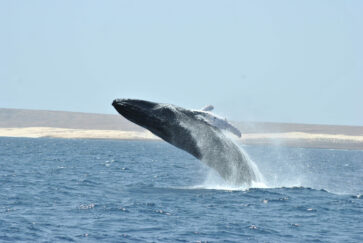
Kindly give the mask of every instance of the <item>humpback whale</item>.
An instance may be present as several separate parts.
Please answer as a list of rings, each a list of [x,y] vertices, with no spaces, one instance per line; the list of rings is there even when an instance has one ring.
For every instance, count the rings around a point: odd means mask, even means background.
[[[208,166],[216,170],[220,176],[230,183],[237,185],[251,185],[252,181],[256,181],[257,177],[248,160],[241,150],[222,130],[226,130],[238,135],[240,132],[226,121],[220,118],[213,116],[212,113],[201,110],[191,110],[172,105],[134,99],[115,99],[112,104],[117,111],[128,120],[138,125],[147,129],[151,132],[165,141],[189,153],[206,164]]]

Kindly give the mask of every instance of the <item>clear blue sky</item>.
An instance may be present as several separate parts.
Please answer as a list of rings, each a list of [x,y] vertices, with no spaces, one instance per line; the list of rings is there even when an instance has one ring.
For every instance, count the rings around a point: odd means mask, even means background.
[[[348,0],[224,1],[40,1],[29,1],[1,0],[0,5],[0,107],[60,110],[117,114],[110,105],[114,98],[137,98],[175,104],[189,108],[199,108],[209,104],[215,105],[216,112],[232,120],[289,122],[331,124],[363,125],[363,0]]]

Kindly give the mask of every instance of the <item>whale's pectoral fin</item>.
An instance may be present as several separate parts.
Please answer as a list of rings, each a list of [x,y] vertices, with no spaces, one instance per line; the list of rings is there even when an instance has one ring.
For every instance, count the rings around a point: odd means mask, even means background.
[[[211,111],[215,108],[214,107],[213,105],[209,105],[201,109],[201,111]]]
[[[229,123],[228,124],[227,130],[229,131],[235,135],[241,138],[242,136],[241,132],[238,130],[240,129],[238,129]]]
[[[238,128],[237,128],[231,124],[225,119],[212,115],[214,114],[201,112],[199,115],[202,119],[210,125],[218,128],[223,131],[227,131],[237,136],[237,137],[241,137],[242,135]]]
[[[225,121],[217,126],[219,129],[227,131],[241,138],[242,135],[238,128],[237,128],[231,124],[226,120],[223,120]]]

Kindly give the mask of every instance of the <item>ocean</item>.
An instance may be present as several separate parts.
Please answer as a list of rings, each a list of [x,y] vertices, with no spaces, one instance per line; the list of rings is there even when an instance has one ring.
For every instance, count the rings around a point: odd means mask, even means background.
[[[162,141],[139,141],[64,139],[43,138],[39,139],[2,137],[0,141],[0,242],[7,242],[363,242],[363,151],[296,148],[277,146],[241,146],[258,168],[265,181],[254,188],[244,188],[226,184],[217,174],[190,155]]]

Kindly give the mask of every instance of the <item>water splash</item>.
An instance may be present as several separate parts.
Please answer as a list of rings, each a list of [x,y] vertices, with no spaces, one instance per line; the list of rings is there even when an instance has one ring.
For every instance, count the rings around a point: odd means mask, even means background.
[[[237,143],[232,140],[228,132],[223,132],[218,128],[205,123],[203,120],[199,120],[191,119],[179,113],[175,113],[181,117],[178,117],[179,124],[187,130],[193,138],[201,154],[200,160],[210,167],[216,170],[220,176],[224,178],[227,183],[239,187],[244,186],[249,187],[253,184],[257,184],[262,183],[263,178],[254,162],[248,157],[247,153],[240,148]]]
[[[250,184],[237,185],[232,183],[230,183],[222,178],[216,171],[210,168],[208,168],[207,174],[205,180],[201,184],[193,186],[189,189],[207,189],[216,190],[237,191],[243,191],[247,190],[251,188],[267,188],[267,186],[262,181],[256,182],[258,181],[252,181],[252,183]]]
[[[255,176],[256,176],[256,180],[252,181],[252,186],[257,186],[259,185],[263,187],[266,187],[265,183],[265,179],[259,169],[256,163],[252,160],[248,154],[243,148],[239,146],[239,148],[244,155],[247,161],[247,162],[254,172]],[[237,146],[239,145],[237,144],[236,144]]]
[[[241,167],[232,161],[236,158],[232,156],[230,158],[230,164],[233,168],[234,173],[230,174],[230,178],[222,178],[220,174],[215,170],[209,167],[205,167],[207,171],[206,177],[203,183],[192,187],[194,189],[204,189],[227,190],[247,190],[250,188],[267,188],[266,182],[264,177],[260,171],[256,163],[252,160],[248,154],[238,143],[235,136],[227,132],[222,132],[222,139],[226,139],[233,143],[238,149],[241,154],[249,170],[251,170],[254,175],[252,181],[246,181],[246,183],[238,184],[235,183],[236,179],[235,177],[239,176],[241,173]],[[203,140],[199,139],[199,143],[203,144]],[[208,164],[208,161],[205,163]]]
[[[237,185],[233,183],[229,182],[224,179],[213,169],[209,168],[205,179],[203,183],[192,188],[196,189],[209,189],[234,191],[235,190],[243,190],[241,191],[247,190],[251,188],[267,188],[269,187],[266,183],[264,178],[255,162],[251,159],[246,151],[241,147],[239,147],[245,158],[248,164],[253,171],[256,177],[257,178],[250,183],[246,183],[241,185]]]

